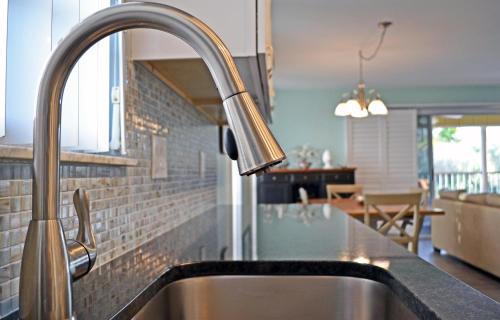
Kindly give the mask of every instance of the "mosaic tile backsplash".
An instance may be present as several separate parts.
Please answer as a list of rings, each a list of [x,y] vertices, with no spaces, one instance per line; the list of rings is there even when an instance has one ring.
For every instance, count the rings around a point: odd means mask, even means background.
[[[89,192],[92,223],[96,234],[98,253],[96,268],[162,234],[216,205],[216,169],[217,129],[191,105],[138,63],[130,63],[128,70],[126,121],[126,134],[127,156],[140,160],[137,167],[114,167],[90,165],[61,165],[61,214],[66,236],[71,239],[76,235],[78,223],[72,201],[72,192],[80,186]],[[0,318],[18,308],[18,293],[20,265],[25,235],[31,215],[31,162],[9,161],[0,159]],[[165,136],[167,141],[168,178],[152,180],[151,175],[151,135]],[[203,175],[200,171],[200,151],[205,154]]]

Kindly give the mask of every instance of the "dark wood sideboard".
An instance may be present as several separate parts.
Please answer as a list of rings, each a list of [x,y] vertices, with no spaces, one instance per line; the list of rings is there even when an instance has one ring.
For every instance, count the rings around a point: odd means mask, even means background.
[[[306,189],[310,198],[326,198],[326,184],[355,184],[355,168],[351,168],[343,167],[344,168],[322,169],[274,169],[258,177],[258,203],[266,203],[270,204],[283,203],[294,203],[300,201],[298,189],[302,187]]]

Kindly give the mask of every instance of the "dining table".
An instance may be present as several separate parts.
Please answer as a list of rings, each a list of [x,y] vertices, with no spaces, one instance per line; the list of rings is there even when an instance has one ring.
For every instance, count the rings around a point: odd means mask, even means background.
[[[310,204],[329,204],[339,209],[354,218],[363,222],[365,213],[365,207],[363,202],[353,198],[327,199],[316,198],[314,199],[309,199]],[[440,216],[445,214],[444,210],[439,208],[435,208],[425,205],[420,207],[419,211],[421,219],[418,222],[420,231],[425,216]],[[396,215],[407,207],[406,205],[380,205],[379,208],[392,217]],[[367,212],[370,216],[370,225],[375,228],[378,222],[384,219],[371,205]],[[409,209],[407,217],[411,219],[413,212]]]
[[[355,218],[364,217],[365,212],[365,208],[363,202],[351,198],[333,199],[330,200],[326,199],[311,199],[309,200],[311,204],[329,204],[334,206],[340,209],[351,216]],[[443,209],[426,206],[421,206],[419,211],[421,216],[435,216],[444,215],[445,213]],[[390,216],[395,215],[407,206],[404,205],[380,205],[379,207]],[[377,216],[378,212],[373,208],[371,206],[368,212],[370,216]],[[411,216],[413,212],[409,211],[407,215]]]

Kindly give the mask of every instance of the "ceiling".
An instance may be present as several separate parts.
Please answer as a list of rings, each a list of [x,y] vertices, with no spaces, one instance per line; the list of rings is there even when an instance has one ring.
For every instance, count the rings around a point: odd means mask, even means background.
[[[392,20],[394,24],[388,29],[385,41],[376,59],[365,64],[365,80],[368,87],[384,88],[391,87],[478,85],[500,85],[500,0],[309,0],[273,0],[273,41],[276,62],[274,73],[276,88],[350,88],[358,82],[358,68],[357,51],[361,46],[368,54],[377,43],[380,30],[377,26],[378,21]]]

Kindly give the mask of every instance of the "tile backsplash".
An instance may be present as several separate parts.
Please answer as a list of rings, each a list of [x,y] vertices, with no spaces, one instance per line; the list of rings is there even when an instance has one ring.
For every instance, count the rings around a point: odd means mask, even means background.
[[[62,164],[61,169],[61,216],[66,235],[70,239],[76,235],[78,223],[72,201],[72,192],[80,186],[89,192],[92,223],[96,234],[98,249],[97,266],[102,265],[177,226],[216,205],[216,173],[217,129],[191,105],[138,63],[129,63],[128,82],[126,90],[126,134],[127,156],[139,160],[136,167],[118,167],[91,165],[76,165]],[[20,265],[25,235],[31,215],[31,162],[0,160],[0,317],[18,308],[18,293]],[[165,136],[167,141],[168,177],[163,179],[151,179],[152,135]],[[200,174],[200,163],[203,157],[203,175]]]

